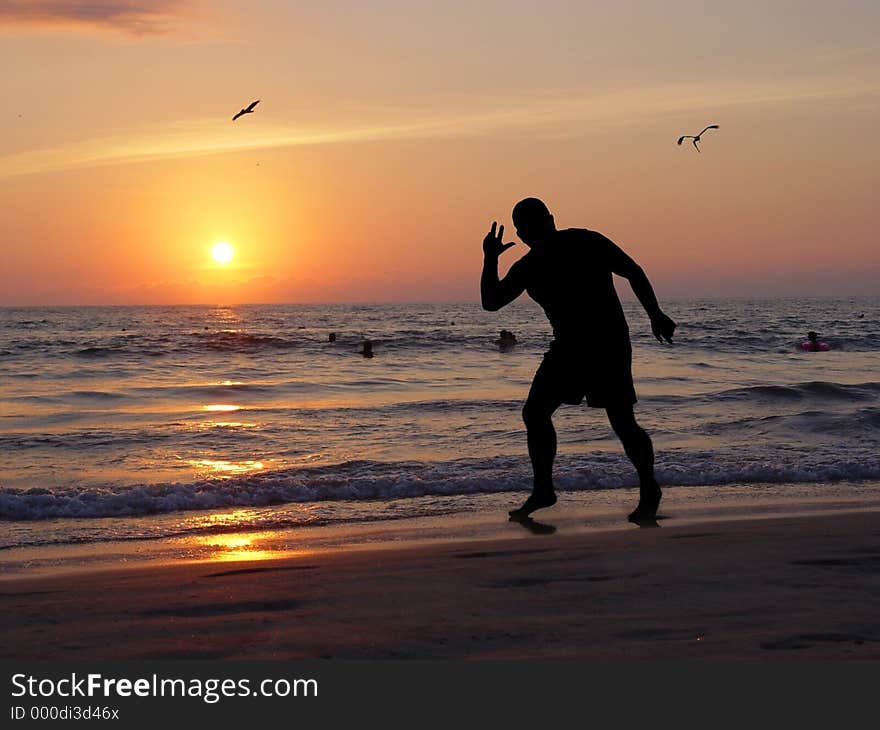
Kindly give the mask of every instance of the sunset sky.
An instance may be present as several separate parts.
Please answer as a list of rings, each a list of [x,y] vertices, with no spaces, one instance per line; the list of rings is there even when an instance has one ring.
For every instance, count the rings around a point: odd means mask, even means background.
[[[877,195],[880,184],[880,4],[875,0],[742,2],[444,0],[205,1],[191,0],[0,0],[2,135],[0,146],[0,305],[366,301],[454,301],[477,300],[482,238],[493,219],[510,225],[510,209],[518,199],[533,194],[546,200],[561,227],[591,227],[611,237],[645,267],[661,298],[696,296],[851,295],[880,294]],[[715,122],[699,153],[675,140]],[[235,254],[225,265],[211,256],[216,243],[228,242]],[[259,98],[255,112],[232,123],[234,112]],[[522,242],[503,257],[505,268],[526,250]]]

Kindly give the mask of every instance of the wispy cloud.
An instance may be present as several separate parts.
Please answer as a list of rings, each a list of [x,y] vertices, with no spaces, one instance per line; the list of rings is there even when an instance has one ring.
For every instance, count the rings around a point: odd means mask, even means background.
[[[133,130],[129,133],[80,141],[53,148],[23,151],[0,156],[0,179],[22,175],[114,164],[173,159],[256,149],[388,140],[458,138],[504,132],[536,130],[569,133],[637,125],[653,119],[677,116],[697,111],[717,113],[733,107],[818,102],[852,103],[880,96],[876,84],[859,84],[847,87],[758,88],[754,86],[720,89],[656,87],[595,93],[554,90],[512,98],[492,100],[492,107],[454,114],[437,110],[383,109],[380,117],[368,122],[307,127],[261,123],[244,127],[232,126],[225,120],[194,120],[170,122],[162,128],[150,131]]]
[[[181,22],[192,17],[196,10],[196,4],[191,0],[0,0],[0,28],[32,27],[38,28],[105,29],[136,35],[159,35],[175,31]]]

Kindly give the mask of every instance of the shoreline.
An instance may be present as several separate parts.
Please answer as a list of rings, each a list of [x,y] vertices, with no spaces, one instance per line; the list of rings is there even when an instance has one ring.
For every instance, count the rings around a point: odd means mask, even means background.
[[[62,576],[14,577],[0,583],[0,598],[10,629],[0,657],[26,659],[142,659],[465,658],[488,659],[582,658],[880,658],[880,510],[875,508],[846,513],[757,517],[685,523],[660,528],[492,537],[314,552],[266,560],[146,565]]]
[[[0,583],[34,577],[89,573],[120,568],[220,562],[259,562],[307,553],[344,552],[356,549],[404,549],[434,544],[528,538],[533,535],[574,535],[639,530],[625,518],[638,499],[638,490],[630,489],[559,491],[559,502],[553,508],[533,513],[533,521],[526,525],[508,520],[507,511],[525,498],[520,492],[451,496],[432,506],[426,501],[427,514],[415,517],[394,515],[403,500],[377,501],[376,520],[279,527],[236,527],[232,520],[227,528],[205,533],[17,547],[0,550]],[[880,510],[880,482],[858,482],[831,484],[792,484],[665,487],[657,526],[667,528],[712,522],[769,519],[780,516],[825,515]],[[204,513],[214,517],[237,513],[237,508]],[[449,507],[458,499],[467,501],[467,506],[456,510]],[[148,517],[129,518],[133,525],[154,518]],[[203,513],[182,514],[199,517]]]

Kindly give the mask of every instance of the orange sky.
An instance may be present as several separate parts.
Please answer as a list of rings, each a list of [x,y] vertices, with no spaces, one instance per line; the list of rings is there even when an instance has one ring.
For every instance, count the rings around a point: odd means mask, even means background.
[[[523,196],[545,198],[560,225],[596,228],[615,240],[645,266],[661,298],[710,295],[878,294],[876,189],[880,188],[880,53],[876,39],[880,8],[876,2],[739,4],[708,2],[419,2],[206,2],[180,0],[0,1],[0,34],[6,70],[0,79],[4,136],[0,149],[1,305],[41,304],[477,300],[482,237],[493,219],[508,223],[511,206]],[[674,141],[713,122],[722,127],[705,135],[702,155]],[[210,258],[211,245],[222,239],[233,245],[237,256],[224,268]],[[260,97],[255,113],[232,123],[231,114]],[[503,257],[507,265],[525,250],[522,243]]]

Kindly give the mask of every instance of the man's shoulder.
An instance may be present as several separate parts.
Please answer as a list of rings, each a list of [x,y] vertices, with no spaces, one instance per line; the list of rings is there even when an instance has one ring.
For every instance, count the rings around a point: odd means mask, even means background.
[[[591,260],[598,256],[602,256],[606,253],[608,240],[603,234],[593,230],[578,228],[569,228],[561,231],[564,247],[568,249],[573,255],[582,256],[586,256]]]
[[[601,233],[589,229],[579,228],[567,228],[559,231],[566,239],[575,242],[583,242],[588,243],[602,240],[604,237]]]

